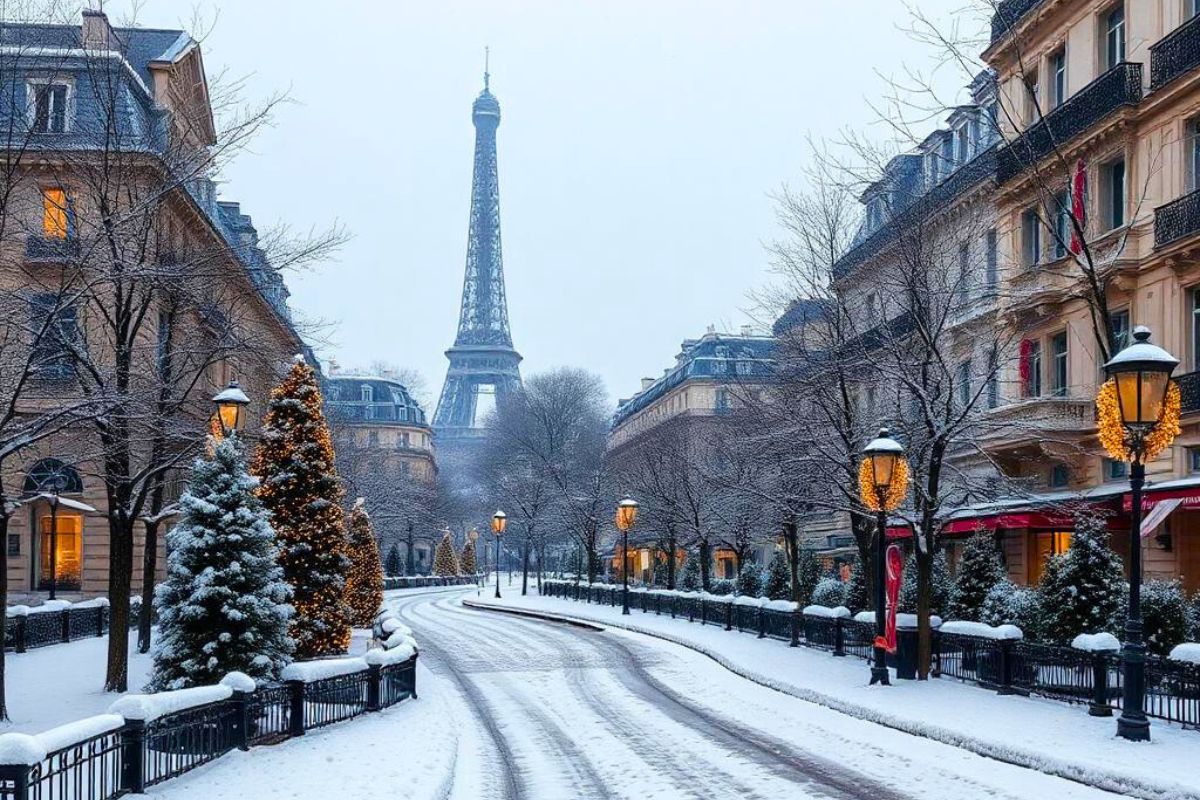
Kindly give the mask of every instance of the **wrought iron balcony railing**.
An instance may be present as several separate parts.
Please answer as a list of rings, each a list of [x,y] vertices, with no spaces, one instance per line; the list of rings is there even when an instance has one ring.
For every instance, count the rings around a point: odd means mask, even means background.
[[[1200,233],[1200,190],[1194,190],[1154,210],[1154,239],[1156,247],[1162,247],[1194,234]]]
[[[79,240],[75,238],[46,237],[31,235],[26,238],[25,259],[35,261],[60,261],[78,258],[81,251]]]
[[[1150,90],[1155,91],[1200,66],[1200,15],[1192,18],[1151,46],[1150,77]]]
[[[1181,410],[1183,414],[1200,412],[1200,371],[1195,371],[1176,376],[1175,380],[1181,390]]]
[[[1142,98],[1142,63],[1122,62],[1093,81],[1002,148],[997,155],[997,183],[1002,184],[1012,179],[1072,139],[1123,107],[1137,105]]]
[[[991,21],[991,42],[994,43],[1003,37],[1023,19],[1025,15],[1043,3],[1045,0],[1002,0],[997,5]]]

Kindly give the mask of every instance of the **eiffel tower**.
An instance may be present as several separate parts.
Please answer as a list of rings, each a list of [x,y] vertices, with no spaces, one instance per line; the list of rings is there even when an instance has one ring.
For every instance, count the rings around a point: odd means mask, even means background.
[[[500,105],[489,89],[490,76],[485,65],[483,90],[473,103],[472,120],[476,131],[471,206],[466,264],[457,334],[454,344],[445,354],[450,362],[432,425],[440,448],[455,447],[453,443],[480,437],[486,414],[509,393],[520,387],[519,364],[522,358],[513,347],[509,327],[502,263],[496,145],[496,133],[500,120]]]

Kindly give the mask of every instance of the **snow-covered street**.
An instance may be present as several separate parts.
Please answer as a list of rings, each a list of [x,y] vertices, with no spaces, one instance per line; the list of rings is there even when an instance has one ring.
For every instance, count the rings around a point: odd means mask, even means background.
[[[153,793],[161,798],[241,798],[252,784],[256,798],[322,798],[341,794],[361,798],[776,798],[909,798],[942,793],[974,798],[1102,798],[1114,795],[852,718],[746,681],[702,655],[676,645],[629,632],[597,631],[464,608],[460,601],[468,592],[388,597],[422,642],[419,700],[283,744],[230,755]]]

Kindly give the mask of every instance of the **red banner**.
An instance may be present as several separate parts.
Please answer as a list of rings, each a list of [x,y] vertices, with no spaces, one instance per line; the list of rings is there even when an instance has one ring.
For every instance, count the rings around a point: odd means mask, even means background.
[[[886,579],[885,589],[886,599],[885,637],[878,637],[874,645],[878,647],[883,647],[888,653],[895,653],[897,648],[896,628],[898,599],[902,582],[903,570],[903,556],[901,547],[897,544],[888,545],[885,557]]]

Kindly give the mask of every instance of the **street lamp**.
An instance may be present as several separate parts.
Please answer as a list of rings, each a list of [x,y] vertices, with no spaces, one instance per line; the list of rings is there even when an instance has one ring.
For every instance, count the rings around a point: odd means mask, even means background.
[[[628,556],[628,533],[635,523],[639,507],[638,502],[627,496],[619,502],[616,514],[616,525],[623,535],[622,552],[622,578],[623,582],[622,615],[630,615],[628,584],[628,573],[629,569]]]
[[[501,510],[497,510],[493,516],[492,521],[492,530],[495,536],[496,542],[495,555],[496,579],[495,598],[501,599],[499,575],[500,551],[500,539],[505,529],[507,518],[505,513]]]
[[[1145,462],[1163,449],[1177,431],[1176,422],[1160,431],[1172,386],[1171,374],[1180,362],[1166,351],[1150,342],[1151,331],[1143,325],[1133,330],[1134,342],[1119,352],[1103,366],[1112,384],[1103,387],[1097,401],[1103,441],[1106,427],[1105,410],[1111,408],[1111,401],[1104,403],[1105,391],[1115,393],[1116,405],[1123,434],[1123,448],[1105,446],[1110,451],[1117,449],[1130,466],[1131,507],[1129,539],[1130,557],[1129,570],[1130,590],[1122,657],[1123,695],[1122,713],[1118,720],[1118,736],[1133,741],[1149,741],[1149,720],[1144,713],[1145,675],[1145,650],[1140,603],[1142,572],[1141,538],[1142,492],[1145,480]]]
[[[67,486],[66,478],[57,468],[47,482],[47,487],[50,491],[49,503],[51,512],[50,523],[50,578],[49,599],[56,599],[57,579],[57,566],[58,544],[57,519],[60,500],[60,494]]]
[[[885,574],[886,529],[888,512],[898,507],[904,496],[907,482],[907,463],[902,445],[891,437],[888,428],[882,428],[876,438],[870,442],[863,451],[864,459],[860,468],[860,492],[865,505],[876,512],[877,537],[875,559],[875,634],[874,661],[871,670],[870,684],[891,685],[886,664],[886,611]]]
[[[217,417],[223,436],[229,436],[242,429],[245,423],[244,409],[251,402],[236,380],[231,380],[227,387],[211,399],[217,409]]]
[[[479,535],[477,528],[473,527],[468,531],[468,538],[471,543],[472,551],[476,558],[475,572],[479,573],[478,564],[478,547],[477,542]],[[478,578],[476,578],[476,583],[478,583]]]

